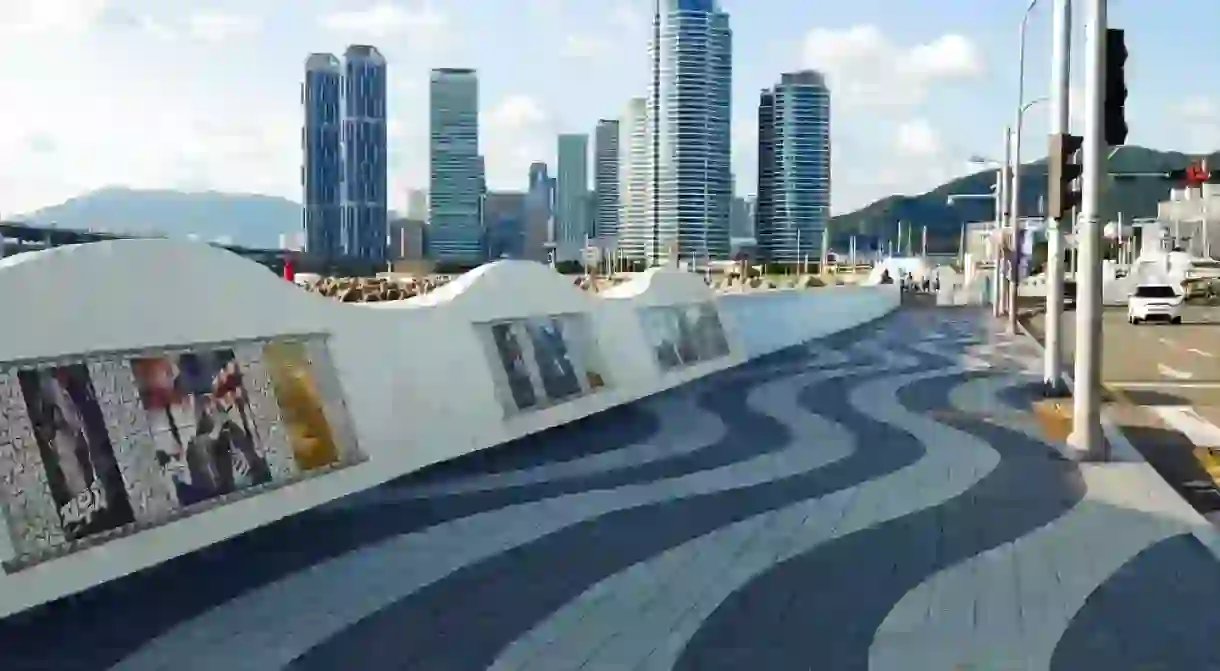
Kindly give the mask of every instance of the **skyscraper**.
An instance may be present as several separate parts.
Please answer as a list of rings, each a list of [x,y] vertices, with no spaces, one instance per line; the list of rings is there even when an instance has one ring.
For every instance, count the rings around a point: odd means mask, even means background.
[[[819,259],[821,254],[822,235],[830,217],[831,155],[830,128],[830,93],[823,76],[813,70],[783,74],[779,83],[761,93],[759,106],[758,197],[756,208],[756,236],[760,254],[767,260],[780,263],[799,263],[805,258]]]
[[[410,189],[407,194],[407,218],[415,220],[426,220],[428,215],[428,194],[427,190],[419,189]]]
[[[608,241],[617,239],[619,224],[619,207],[620,203],[619,174],[620,153],[619,136],[620,130],[618,121],[603,119],[597,122],[594,139],[594,187],[595,209],[593,229],[595,237]]]
[[[303,227],[306,252],[323,257],[334,257],[343,253],[341,242],[342,213],[340,187],[342,178],[341,125],[342,66],[337,57],[328,53],[314,53],[307,58],[301,98],[304,112],[302,181]]]
[[[430,88],[430,130],[429,249],[432,256],[438,262],[474,265],[483,262],[481,207],[483,188],[482,162],[478,141],[478,78],[475,70],[445,68],[432,70]]]
[[[650,52],[652,67],[647,116],[651,158],[649,167],[651,208],[646,253],[658,261],[666,259],[672,249],[682,258],[723,259],[729,256],[729,213],[732,194],[730,142],[732,63],[732,36],[727,13],[720,8],[718,0],[655,0]]]
[[[590,224],[587,220],[588,210],[586,200],[589,187],[588,170],[588,144],[589,138],[587,134],[561,134],[558,138],[556,217],[556,237],[561,259],[573,258],[573,253],[579,254],[590,231]]]
[[[647,123],[647,100],[643,98],[632,98],[620,119],[619,130],[620,161],[619,166],[619,213],[618,248],[627,259],[642,260],[648,257],[651,235],[651,207],[649,197],[651,154]]]
[[[343,165],[342,200],[344,243],[348,255],[372,261],[384,261],[387,257],[387,184],[388,180],[386,106],[387,93],[386,60],[375,47],[364,45],[351,45],[344,52],[343,112]]]
[[[554,182],[548,173],[548,166],[542,162],[535,162],[529,167],[528,187],[525,205],[524,243],[523,256],[531,260],[545,261],[549,253],[548,245],[553,241]]]

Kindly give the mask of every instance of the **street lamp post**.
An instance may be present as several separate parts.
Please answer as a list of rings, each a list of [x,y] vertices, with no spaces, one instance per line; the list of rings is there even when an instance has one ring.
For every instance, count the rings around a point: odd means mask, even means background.
[[[1022,127],[1023,116],[1027,108],[1024,98],[1024,78],[1027,28],[1031,14],[1039,0],[1030,0],[1022,17],[1019,30],[1018,91],[1017,108],[1011,177],[1010,212],[1013,234],[1013,245],[1010,268],[1010,293],[1008,297],[1009,311],[1008,329],[1014,335],[1017,331],[1017,302],[1019,282],[1020,248],[1019,232],[1020,226],[1020,211],[1019,206]]]
[[[1061,342],[1064,288],[1063,229],[1071,224],[1070,217],[1061,217],[1046,221],[1047,249],[1045,323],[1043,374],[1044,390],[1049,397],[1065,396]],[[1051,75],[1049,130],[1052,135],[1068,133],[1070,115],[1069,104],[1071,21],[1071,0],[1054,0]]]

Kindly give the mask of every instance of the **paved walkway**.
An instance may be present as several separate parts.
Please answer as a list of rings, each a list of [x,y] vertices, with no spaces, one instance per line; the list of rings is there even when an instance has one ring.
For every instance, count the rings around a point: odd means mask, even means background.
[[[880,322],[720,374],[654,398],[389,484],[0,624],[0,669],[83,670],[528,670],[720,669],[1089,670],[1220,668],[1220,565],[1190,531],[1201,521],[1141,462],[1080,466],[1063,459],[1029,409],[1041,379],[1033,344],[996,335],[984,318],[971,311],[905,310]]]

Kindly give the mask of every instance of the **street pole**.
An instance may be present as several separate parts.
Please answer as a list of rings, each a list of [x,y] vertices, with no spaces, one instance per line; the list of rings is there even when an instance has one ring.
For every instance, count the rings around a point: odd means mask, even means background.
[[[1006,128],[1004,138],[1004,155],[999,174],[998,198],[996,209],[996,227],[993,237],[994,256],[992,289],[993,297],[993,314],[997,319],[1004,314],[1004,305],[1003,268],[1005,256],[1003,252],[1004,240],[1004,230],[1007,225],[1009,210],[1009,201],[1008,196],[1011,183],[1009,176],[1009,166],[1011,158],[1011,128]]]
[[[1021,227],[1020,194],[1021,151],[1023,116],[1025,111],[1024,88],[1024,78],[1027,28],[1032,11],[1038,0],[1030,0],[1022,19],[1019,31],[1018,93],[1012,166],[1011,206],[1010,213],[1013,242],[1009,272],[1010,276],[1010,293],[1008,297],[1008,333],[1015,335],[1017,331],[1018,305],[1020,277],[1021,249],[1020,231]]]
[[[921,255],[925,260],[927,256],[927,227],[928,226],[924,225],[921,230]]]
[[[1046,394],[1053,397],[1064,396],[1062,349],[1061,343],[1064,288],[1063,227],[1071,225],[1067,217],[1047,220],[1047,284],[1043,383]],[[1049,129],[1052,135],[1069,132],[1069,104],[1071,17],[1071,0],[1054,0]]]
[[[1074,378],[1075,385],[1073,427],[1069,442],[1084,460],[1105,460],[1108,456],[1108,448],[1100,424],[1101,350],[1102,346],[1101,277],[1101,192],[1105,181],[1106,157],[1103,145],[1103,113],[1106,22],[1106,0],[1086,0],[1085,125],[1083,136],[1082,206],[1079,227],[1079,273],[1077,277],[1078,299]]]

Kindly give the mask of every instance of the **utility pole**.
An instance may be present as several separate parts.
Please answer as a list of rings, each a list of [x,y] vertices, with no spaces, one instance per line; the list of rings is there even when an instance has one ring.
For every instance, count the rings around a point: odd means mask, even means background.
[[[926,259],[927,255],[927,226],[923,225],[921,231],[921,256]]]
[[[1107,35],[1107,0],[1086,0],[1085,27],[1086,56],[1085,63],[1085,125],[1083,133],[1083,151],[1082,204],[1078,232],[1079,271],[1077,277],[1078,299],[1074,377],[1075,384],[1073,426],[1069,441],[1086,461],[1108,458],[1108,447],[1100,422],[1101,352],[1102,321],[1101,304],[1101,191],[1105,181],[1106,159],[1104,148],[1104,84]]]
[[[1046,218],[1047,246],[1047,284],[1043,381],[1047,397],[1061,397],[1066,395],[1063,379],[1063,361],[1061,340],[1064,290],[1063,227],[1071,225],[1070,215],[1063,214],[1056,218]],[[1053,8],[1053,25],[1049,130],[1052,135],[1069,133],[1070,105],[1069,89],[1070,77],[1071,0],[1055,0]]]
[[[1004,154],[1003,161],[1000,171],[1000,182],[997,192],[999,196],[996,208],[996,227],[993,233],[994,260],[992,289],[993,297],[993,314],[997,319],[1004,314],[1004,298],[1003,270],[1006,258],[1004,251],[1004,235],[1009,217],[1009,191],[1011,184],[1009,169],[1011,157],[1011,145],[1012,133],[1011,128],[1006,128],[1004,138]]]

